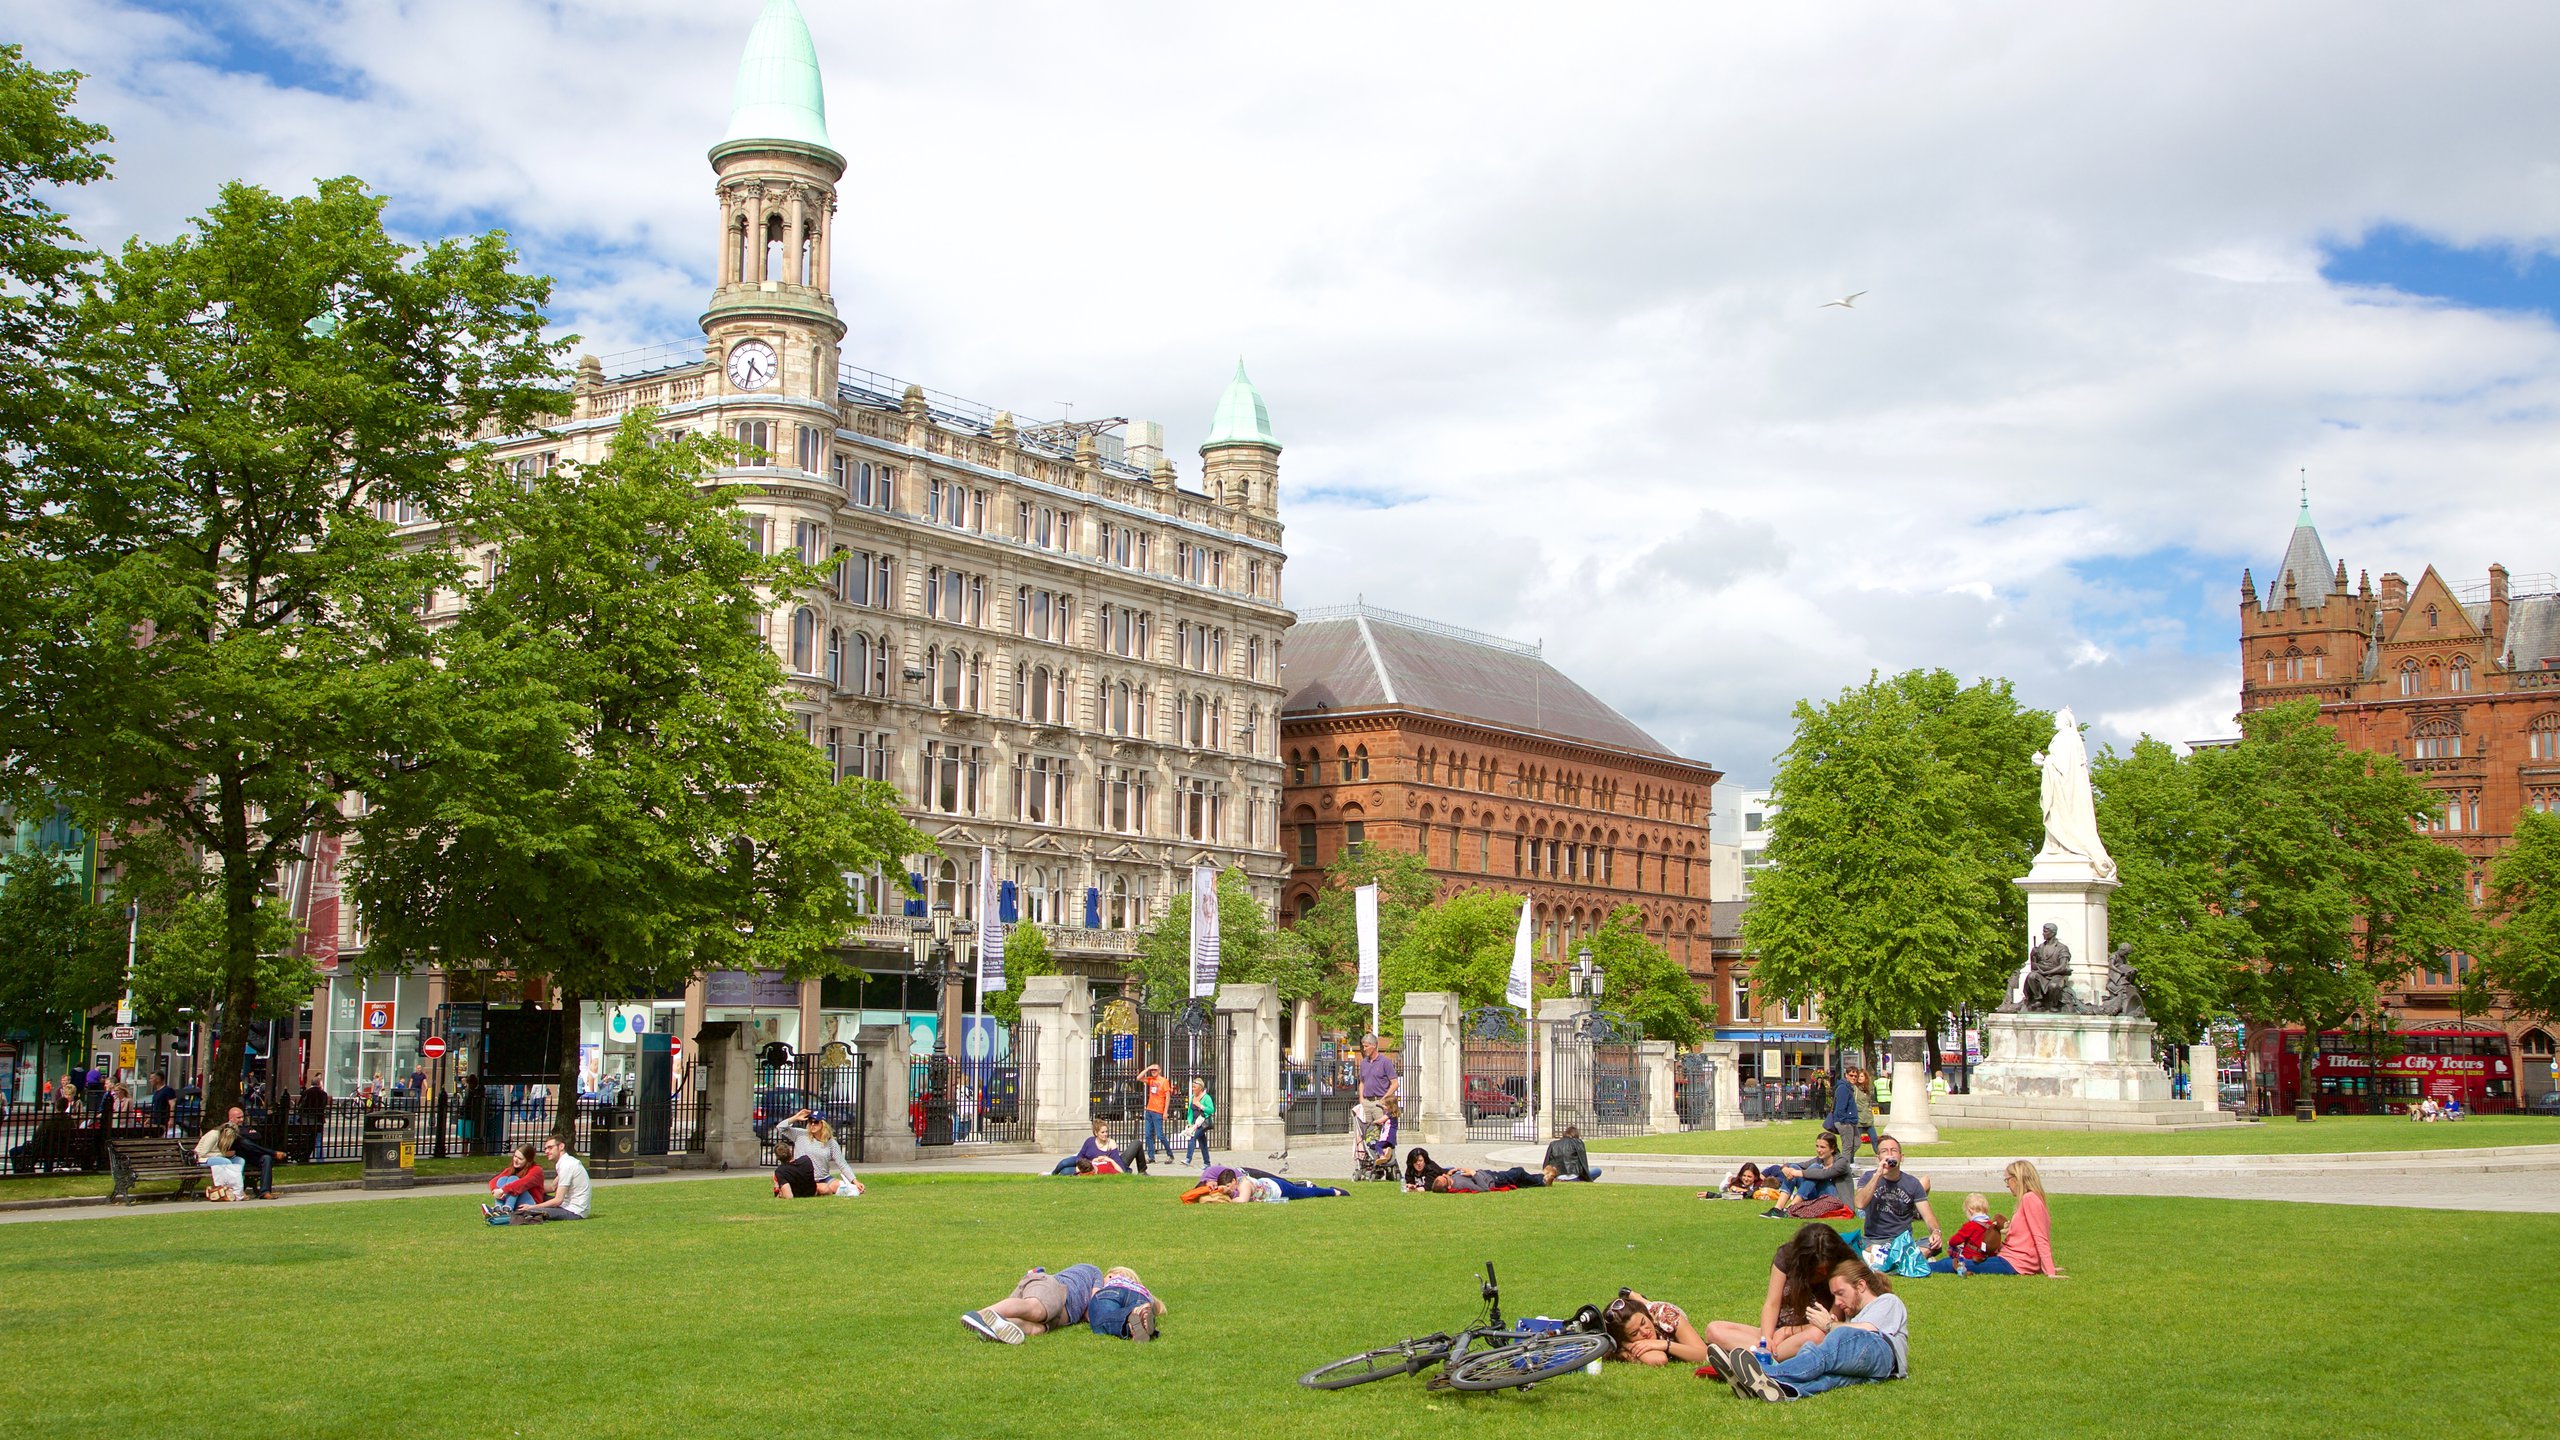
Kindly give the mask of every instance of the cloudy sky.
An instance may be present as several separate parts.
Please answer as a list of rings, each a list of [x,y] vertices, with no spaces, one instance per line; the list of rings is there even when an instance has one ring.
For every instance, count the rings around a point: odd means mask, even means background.
[[[1767,776],[1797,700],[1915,665],[2010,678],[2032,704],[2073,704],[2103,742],[2230,733],[2239,568],[2274,569],[2306,470],[2323,538],[2353,570],[2560,571],[2560,84],[2560,7],[1884,5],[892,5],[804,0],[825,68],[832,135],[850,159],[835,259],[849,361],[1023,414],[1157,418],[1187,463],[1238,354],[1266,393],[1281,439],[1292,602],[1370,601],[1527,640],[1674,747],[1753,783]],[[503,226],[558,284],[559,319],[598,352],[694,338],[713,256],[707,149],[724,127],[736,55],[760,0],[14,0],[7,29],[39,64],[88,71],[83,110],[116,131],[117,178],[67,202],[93,239],[171,235],[231,177],[292,190],[347,172],[394,196],[394,222],[418,237]]]

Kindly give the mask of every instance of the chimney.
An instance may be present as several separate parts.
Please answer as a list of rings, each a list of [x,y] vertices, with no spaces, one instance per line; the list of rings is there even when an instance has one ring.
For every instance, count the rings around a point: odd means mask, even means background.
[[[1124,457],[1129,464],[1151,474],[1164,453],[1164,431],[1161,423],[1150,421],[1130,421],[1126,427]]]
[[[2493,663],[2505,651],[2510,607],[2509,573],[2503,565],[2494,563],[2489,567],[2488,648]]]
[[[2386,572],[2381,578],[2380,596],[2384,630],[2387,634],[2397,623],[2407,604],[2408,588],[2405,578],[2396,572]]]

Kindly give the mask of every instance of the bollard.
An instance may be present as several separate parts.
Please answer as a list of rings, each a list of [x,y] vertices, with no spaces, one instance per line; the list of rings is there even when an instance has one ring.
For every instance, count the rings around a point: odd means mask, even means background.
[[[380,1110],[365,1113],[363,1134],[363,1188],[371,1190],[407,1188],[415,1184],[413,1116],[407,1112]]]

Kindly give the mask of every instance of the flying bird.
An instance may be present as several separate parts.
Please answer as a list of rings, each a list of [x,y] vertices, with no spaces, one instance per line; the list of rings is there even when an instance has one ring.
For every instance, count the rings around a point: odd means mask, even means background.
[[[1841,299],[1827,302],[1816,308],[1854,308],[1854,302],[1869,291],[1863,290],[1853,293]]]

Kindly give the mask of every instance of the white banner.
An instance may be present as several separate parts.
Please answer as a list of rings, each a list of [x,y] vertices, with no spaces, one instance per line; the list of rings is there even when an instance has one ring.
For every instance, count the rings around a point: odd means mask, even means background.
[[[1220,964],[1220,938],[1216,867],[1194,866],[1192,874],[1191,899],[1190,959],[1192,972],[1191,995],[1196,998],[1213,997],[1216,991]]]
[[[1353,998],[1354,1004],[1376,1006],[1379,996],[1379,945],[1378,908],[1379,888],[1375,883],[1358,887],[1354,892],[1358,947],[1358,977]]]
[[[1532,995],[1531,965],[1533,941],[1531,907],[1528,897],[1523,896],[1519,919],[1513,961],[1505,993],[1505,1003],[1522,1010],[1525,1016],[1530,1012]]]
[[[1005,932],[996,903],[998,893],[991,853],[988,847],[982,845],[978,894],[978,983],[981,994],[1004,991],[1007,987],[1003,959]]]

